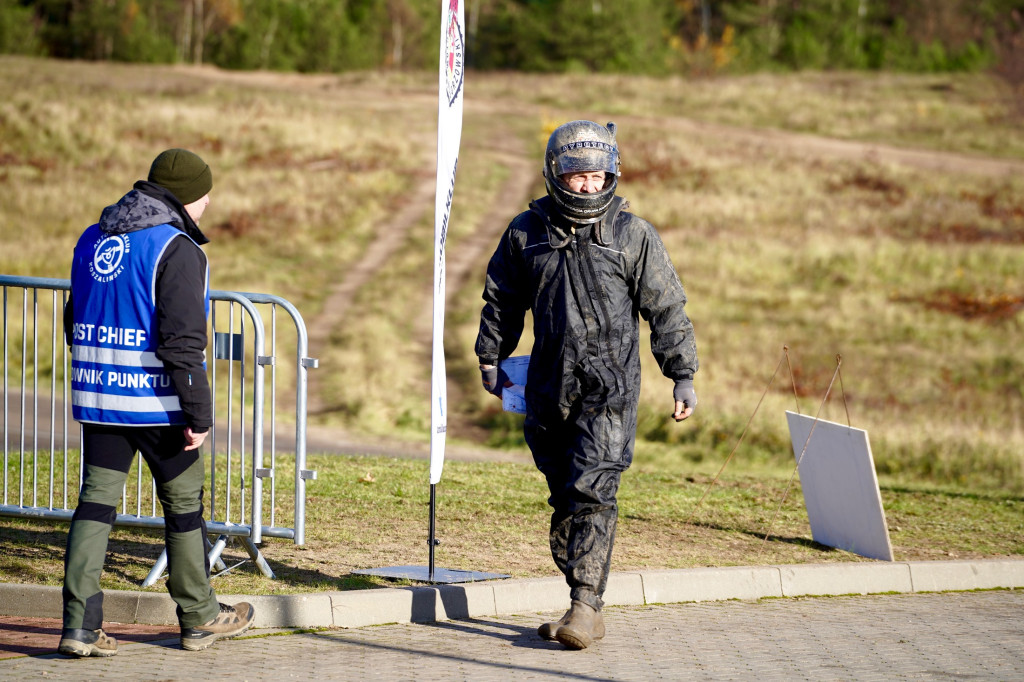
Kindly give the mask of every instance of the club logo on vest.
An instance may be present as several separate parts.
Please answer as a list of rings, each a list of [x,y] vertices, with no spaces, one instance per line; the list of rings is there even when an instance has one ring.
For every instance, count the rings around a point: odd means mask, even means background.
[[[122,264],[124,257],[130,250],[130,242],[127,235],[111,235],[100,241],[95,248],[92,262],[90,266],[90,273],[95,280],[102,283],[112,281],[125,269]]]
[[[450,106],[454,104],[461,90],[464,74],[464,50],[462,29],[458,22],[459,0],[450,0],[447,16],[445,76],[447,98]]]

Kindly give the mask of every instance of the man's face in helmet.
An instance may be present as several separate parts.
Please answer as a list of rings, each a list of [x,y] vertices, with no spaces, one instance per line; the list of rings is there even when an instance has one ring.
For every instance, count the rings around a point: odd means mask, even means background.
[[[583,171],[563,174],[559,176],[562,182],[571,190],[575,192],[587,194],[599,192],[603,189],[606,181],[606,173],[603,171]]]

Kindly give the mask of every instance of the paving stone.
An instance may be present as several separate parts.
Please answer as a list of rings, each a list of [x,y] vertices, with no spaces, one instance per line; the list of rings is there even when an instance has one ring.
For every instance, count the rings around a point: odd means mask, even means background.
[[[521,680],[780,680],[840,680],[947,679],[1024,680],[1024,589],[971,592],[797,598],[605,607],[608,635],[586,651],[568,651],[557,643],[542,640],[534,633],[538,624],[561,613],[548,612],[281,634],[259,631],[252,637],[218,642],[209,650],[192,653],[179,649],[176,639],[122,644],[117,656],[105,659],[70,660],[55,654],[0,660],[0,680],[78,680],[89,679],[180,680],[217,678],[247,680]]]

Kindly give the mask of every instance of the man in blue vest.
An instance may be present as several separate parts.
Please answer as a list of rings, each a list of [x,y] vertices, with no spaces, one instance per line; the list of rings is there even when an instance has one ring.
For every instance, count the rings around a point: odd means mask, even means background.
[[[183,149],[168,149],[155,158],[146,181],[139,181],[119,202],[103,210],[99,222],[84,231],[75,248],[71,273],[71,295],[64,313],[65,330],[72,353],[72,398],[74,418],[82,423],[83,483],[68,535],[63,596],[63,629],[58,651],[73,657],[116,655],[117,642],[103,632],[101,576],[109,536],[128,471],[139,451],[153,474],[165,518],[165,538],[168,560],[168,591],[176,603],[183,649],[202,650],[222,638],[237,636],[253,625],[254,609],[247,602],[230,606],[218,603],[209,579],[202,500],[205,471],[200,449],[213,423],[212,399],[205,371],[206,321],[209,310],[208,263],[200,245],[209,242],[197,225],[209,202],[212,179],[210,168],[198,155]]]

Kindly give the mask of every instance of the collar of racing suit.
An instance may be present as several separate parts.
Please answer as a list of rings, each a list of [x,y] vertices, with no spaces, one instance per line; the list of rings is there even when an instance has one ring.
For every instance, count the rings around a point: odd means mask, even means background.
[[[576,232],[577,225],[571,222],[566,222],[566,218],[557,211],[549,197],[544,197],[530,203],[529,209],[541,218],[546,228],[549,244],[554,249],[561,249],[568,245]],[[629,202],[621,197],[616,196],[612,200],[607,211],[600,221],[593,224],[595,241],[602,246],[607,246],[611,244],[613,234],[612,229],[618,214],[629,206]]]

